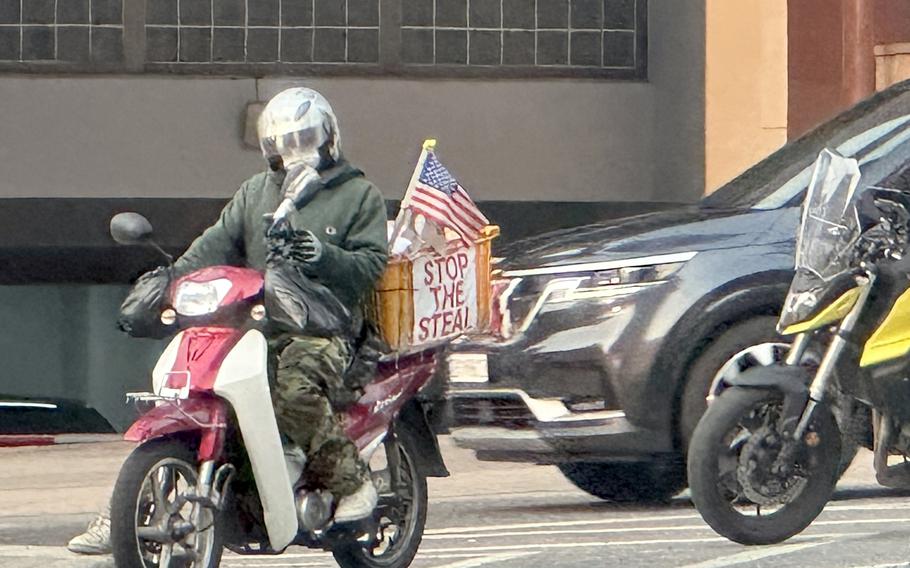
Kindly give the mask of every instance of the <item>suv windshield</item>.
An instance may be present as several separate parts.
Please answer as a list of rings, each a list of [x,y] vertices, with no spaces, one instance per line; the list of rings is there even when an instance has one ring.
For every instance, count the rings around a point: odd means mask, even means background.
[[[796,203],[808,185],[811,178],[812,166],[820,151],[826,147],[835,148],[841,155],[862,159],[863,154],[882,151],[882,147],[893,147],[895,139],[906,139],[910,134],[910,81],[904,81],[859,104],[797,140],[786,145],[701,201],[700,206],[708,208],[738,208],[773,209]]]

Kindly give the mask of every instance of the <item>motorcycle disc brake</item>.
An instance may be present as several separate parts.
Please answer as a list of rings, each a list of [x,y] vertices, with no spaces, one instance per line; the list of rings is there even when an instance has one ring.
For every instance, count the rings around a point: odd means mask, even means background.
[[[737,480],[745,497],[757,505],[768,506],[784,504],[792,500],[802,489],[808,479],[793,473],[788,475],[776,474],[771,471],[782,448],[780,434],[773,428],[766,425],[754,431],[742,448],[739,457],[737,469]]]

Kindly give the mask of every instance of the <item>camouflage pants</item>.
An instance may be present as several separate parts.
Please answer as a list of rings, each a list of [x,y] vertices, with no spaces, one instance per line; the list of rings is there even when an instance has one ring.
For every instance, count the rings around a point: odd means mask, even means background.
[[[295,337],[279,354],[275,385],[272,392],[273,404],[279,429],[304,450],[307,456],[305,473],[309,482],[318,487],[324,487],[337,496],[345,496],[354,493],[368,477],[367,467],[360,458],[356,447],[343,431],[340,416],[332,410],[332,396],[346,391],[342,377],[352,358],[350,347],[343,340],[308,337]]]

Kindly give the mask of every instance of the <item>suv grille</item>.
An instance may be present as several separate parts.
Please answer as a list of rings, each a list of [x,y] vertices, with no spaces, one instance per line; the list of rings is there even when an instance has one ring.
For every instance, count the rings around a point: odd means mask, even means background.
[[[469,397],[456,397],[452,400],[456,427],[489,425],[515,429],[532,427],[535,422],[535,418],[520,397],[479,398]]]

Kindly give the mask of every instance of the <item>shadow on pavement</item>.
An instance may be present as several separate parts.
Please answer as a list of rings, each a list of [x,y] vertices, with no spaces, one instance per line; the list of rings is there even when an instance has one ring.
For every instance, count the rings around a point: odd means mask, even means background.
[[[636,503],[617,503],[605,501],[592,500],[588,502],[559,503],[554,501],[500,506],[490,505],[487,510],[502,513],[518,513],[532,511],[554,514],[564,514],[590,512],[656,513],[677,510],[695,510],[687,491],[665,503],[650,504]],[[840,489],[836,490],[831,500],[833,502],[840,502],[853,500],[910,497],[910,489],[895,489],[878,486],[866,486]]]
[[[832,501],[845,501],[862,499],[905,497],[910,496],[910,489],[895,489],[878,486],[867,486],[869,487],[839,489],[835,491]]]

